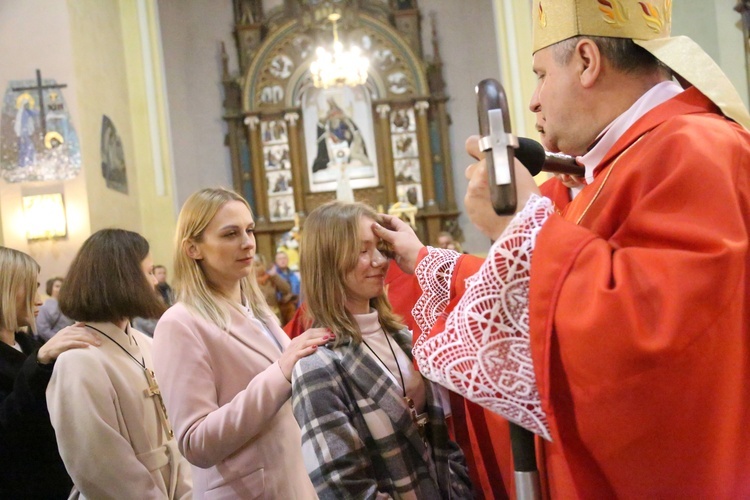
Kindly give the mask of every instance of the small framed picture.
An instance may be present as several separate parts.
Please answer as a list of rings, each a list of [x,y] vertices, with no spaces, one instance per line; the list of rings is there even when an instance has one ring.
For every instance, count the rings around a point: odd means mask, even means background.
[[[400,202],[407,202],[420,208],[424,207],[423,206],[422,186],[419,184],[413,183],[415,184],[402,184],[396,186],[397,193],[397,197]]]
[[[294,220],[295,208],[293,196],[289,195],[281,195],[269,194],[269,212],[271,221]]]
[[[421,174],[418,159],[414,158],[409,158],[407,159],[403,159],[395,160],[394,165],[395,179],[398,184],[411,183],[421,183]]]
[[[392,138],[393,153],[394,159],[405,158],[414,158],[418,157],[418,146],[416,133],[406,133],[402,134],[393,135]]]

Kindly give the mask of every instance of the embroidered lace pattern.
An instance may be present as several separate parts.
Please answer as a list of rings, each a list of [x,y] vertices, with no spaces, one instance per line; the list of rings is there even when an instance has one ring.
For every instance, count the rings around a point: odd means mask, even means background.
[[[413,307],[412,316],[423,333],[428,333],[432,328],[440,314],[444,311],[450,299],[450,287],[452,275],[457,260],[460,255],[457,251],[427,247],[429,253],[420,262],[415,270],[415,274],[423,293]]]
[[[532,363],[530,347],[528,301],[531,260],[536,237],[543,224],[554,210],[554,206],[549,199],[534,195],[493,245],[479,272],[467,281],[467,290],[446,322],[446,330],[434,336],[422,335],[415,344],[413,353],[423,375],[551,441],[548,422],[542,408]],[[442,283],[439,276],[435,281]]]

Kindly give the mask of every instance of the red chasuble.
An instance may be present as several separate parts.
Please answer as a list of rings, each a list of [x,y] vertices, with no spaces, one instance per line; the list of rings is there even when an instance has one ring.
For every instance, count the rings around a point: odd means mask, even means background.
[[[747,244],[750,231],[750,133],[721,116],[713,104],[693,88],[645,114],[622,136],[595,171],[595,179],[568,206],[562,215],[552,214],[539,232],[532,260],[529,302],[531,350],[542,406],[549,419],[553,442],[541,445],[549,498],[747,498],[750,494],[750,255]]]

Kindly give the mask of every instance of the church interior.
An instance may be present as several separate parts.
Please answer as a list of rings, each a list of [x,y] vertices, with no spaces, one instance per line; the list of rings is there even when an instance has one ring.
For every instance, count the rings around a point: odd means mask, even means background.
[[[270,259],[292,229],[304,224],[305,215],[317,206],[335,198],[363,200],[381,211],[400,204],[414,208],[416,230],[424,242],[435,245],[441,232],[450,232],[469,253],[485,253],[490,243],[463,214],[464,170],[471,160],[464,150],[464,139],[478,132],[474,85],[486,78],[497,78],[507,90],[513,133],[535,139],[534,117],[527,105],[536,81],[531,69],[531,0],[0,0],[0,75],[5,93],[0,130],[0,244],[28,253],[41,264],[40,281],[64,274],[82,242],[99,228],[118,227],[140,232],[150,241],[154,261],[170,268],[177,213],[184,200],[197,189],[219,186],[232,187],[250,202],[256,219],[258,251]],[[716,60],[748,104],[747,32],[738,9],[725,0],[685,0],[673,3],[672,33],[691,36]],[[357,76],[354,61],[346,66],[353,79],[328,81],[324,68],[317,67],[316,46],[332,47],[336,39],[345,49],[355,44],[370,64]]]

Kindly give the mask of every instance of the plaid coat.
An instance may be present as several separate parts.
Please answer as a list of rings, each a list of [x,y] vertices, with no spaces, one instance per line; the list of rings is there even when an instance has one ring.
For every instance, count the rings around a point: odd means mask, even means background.
[[[335,348],[328,346],[319,348],[314,354],[297,362],[292,379],[292,401],[294,414],[302,430],[302,449],[306,467],[320,499],[375,499],[380,492],[394,498],[439,499],[455,499],[472,498],[472,490],[463,454],[457,444],[449,440],[443,412],[430,381],[424,379],[426,391],[426,409],[430,419],[426,433],[430,446],[425,446],[402,398],[401,389],[366,352],[360,343],[350,342]],[[411,338],[404,330],[392,336],[410,357]]]

